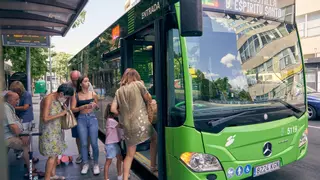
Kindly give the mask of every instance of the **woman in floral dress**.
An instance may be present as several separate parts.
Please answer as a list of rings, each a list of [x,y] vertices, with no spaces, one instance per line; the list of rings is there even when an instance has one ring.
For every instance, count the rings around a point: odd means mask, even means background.
[[[63,105],[67,99],[74,95],[74,91],[72,87],[66,84],[61,84],[57,91],[46,96],[41,102],[40,107],[41,107],[40,112],[40,132],[42,132],[42,136],[40,136],[39,141],[39,150],[42,155],[48,157],[47,164],[46,162],[45,180],[56,179],[66,179],[62,176],[57,176],[56,173],[57,157],[63,153],[67,147],[64,141],[63,135],[61,127],[61,121],[62,117],[66,116],[67,111],[62,107],[62,103]]]
[[[130,169],[133,158],[136,151],[136,146],[141,143],[151,138],[150,148],[151,164],[151,171],[156,171],[156,157],[157,135],[155,130],[150,122],[149,123],[148,117],[146,103],[152,101],[152,98],[141,80],[139,73],[134,69],[128,68],[125,72],[121,80],[121,86],[116,92],[114,100],[112,104],[111,111],[116,114],[119,114],[119,120],[120,124],[123,128],[124,132],[125,141],[127,148],[127,153],[124,162],[124,180],[128,180],[129,174]]]

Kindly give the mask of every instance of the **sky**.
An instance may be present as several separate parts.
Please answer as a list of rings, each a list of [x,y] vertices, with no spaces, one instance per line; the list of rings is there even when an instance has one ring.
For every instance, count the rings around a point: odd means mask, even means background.
[[[195,56],[198,57],[198,61],[193,62],[195,63],[190,62],[190,65],[194,67],[204,73],[205,77],[210,80],[216,80],[220,78],[228,77],[229,83],[233,88],[245,89],[248,87],[246,78],[242,71],[241,63],[237,48],[237,40],[235,32],[227,24],[227,19],[221,18],[223,16],[216,14],[211,14],[216,18],[204,18],[204,22],[203,26],[204,32],[201,38],[198,37],[188,38],[187,41],[189,44],[188,48],[192,49],[191,43],[195,45],[198,43],[200,45],[200,49],[195,53]]]
[[[85,22],[81,25],[75,29],[70,29],[65,37],[52,37],[52,44],[56,47],[53,49],[57,52],[65,52],[74,55],[78,52],[88,44],[96,37],[106,29],[114,22],[119,18],[125,13],[124,6],[126,0],[90,0],[84,8],[87,12]]]

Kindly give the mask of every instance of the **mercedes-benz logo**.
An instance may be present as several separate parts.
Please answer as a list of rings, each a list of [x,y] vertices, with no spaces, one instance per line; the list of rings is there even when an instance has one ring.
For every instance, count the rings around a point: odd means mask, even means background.
[[[271,156],[272,152],[272,144],[270,142],[266,142],[263,147],[263,154],[266,158],[267,157]]]

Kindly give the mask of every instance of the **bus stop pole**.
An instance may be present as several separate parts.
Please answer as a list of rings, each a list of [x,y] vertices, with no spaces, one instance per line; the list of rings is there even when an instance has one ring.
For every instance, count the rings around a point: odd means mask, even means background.
[[[8,178],[8,171],[7,152],[5,143],[4,138],[4,131],[3,126],[0,126],[0,159],[2,159],[0,162],[0,179],[5,180],[9,179]],[[3,53],[2,38],[1,27],[0,30],[0,78],[0,92],[2,93],[4,89],[4,62]],[[4,120],[4,113],[3,98],[0,98],[0,122],[3,122]]]
[[[52,93],[52,69],[51,54],[51,47],[49,47],[49,64],[50,78],[50,93]]]
[[[27,74],[27,90],[31,95],[32,93],[31,78],[31,66],[30,51],[30,47],[26,47],[26,58]]]

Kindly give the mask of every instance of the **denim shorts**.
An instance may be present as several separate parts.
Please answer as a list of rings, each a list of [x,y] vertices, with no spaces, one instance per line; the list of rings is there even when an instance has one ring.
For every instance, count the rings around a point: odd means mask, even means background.
[[[117,155],[121,154],[121,151],[118,143],[114,143],[112,144],[107,144],[105,145],[106,157],[108,159],[112,159],[116,157]]]

